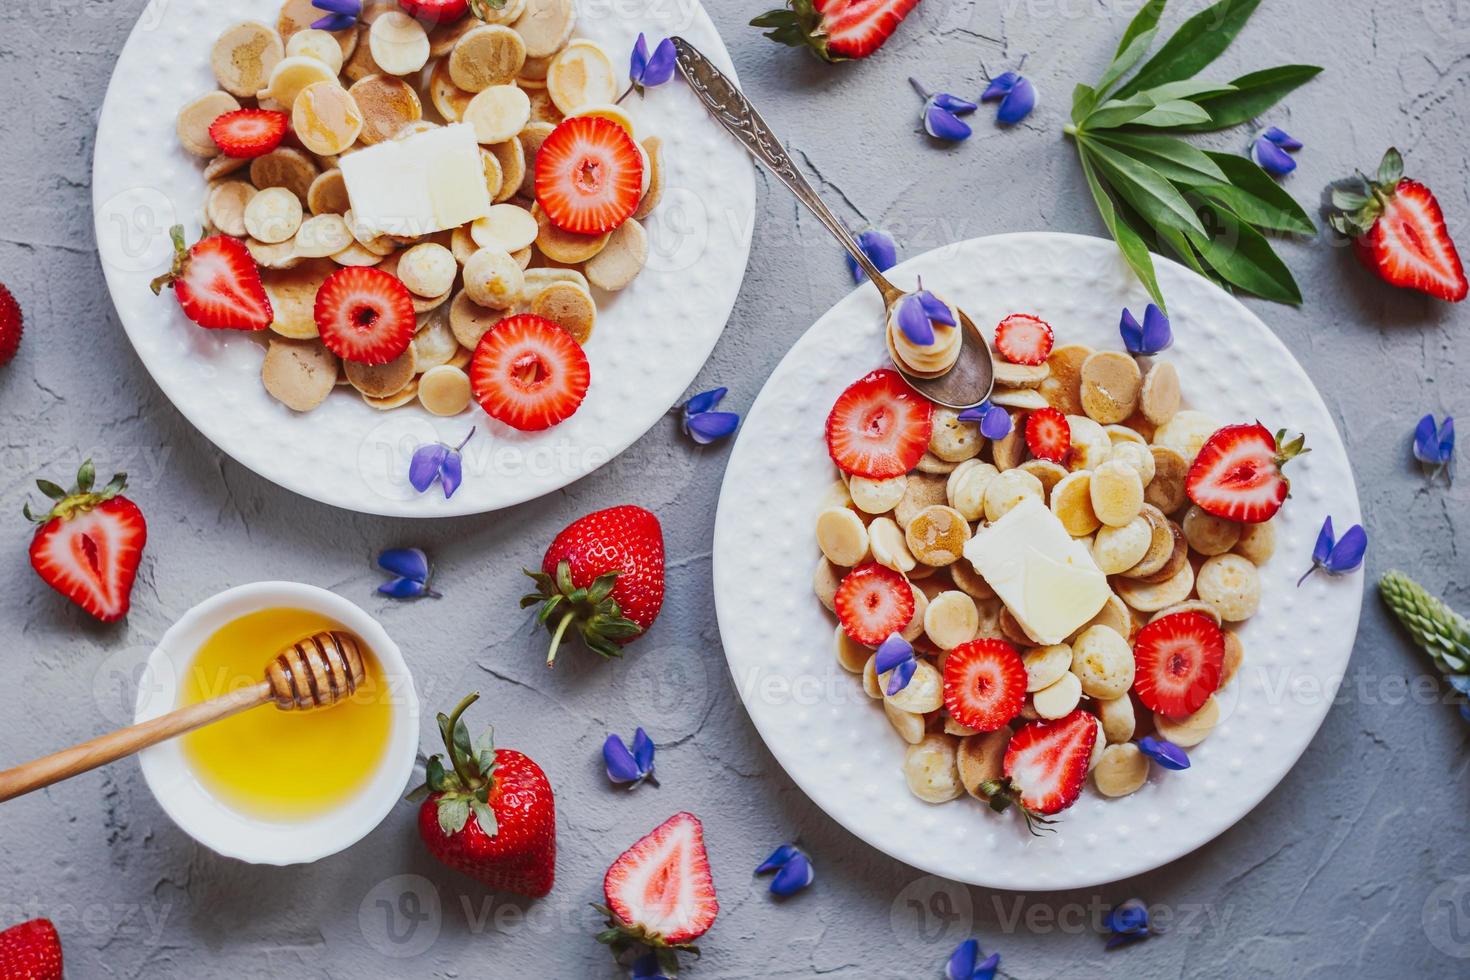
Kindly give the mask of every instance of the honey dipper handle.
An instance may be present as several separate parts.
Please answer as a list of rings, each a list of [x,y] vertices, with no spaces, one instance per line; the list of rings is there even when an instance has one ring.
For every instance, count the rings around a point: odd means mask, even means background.
[[[269,683],[264,682],[217,698],[181,708],[158,718],[110,733],[45,757],[0,773],[0,803],[129,756],[146,748],[270,701],[271,691]]]

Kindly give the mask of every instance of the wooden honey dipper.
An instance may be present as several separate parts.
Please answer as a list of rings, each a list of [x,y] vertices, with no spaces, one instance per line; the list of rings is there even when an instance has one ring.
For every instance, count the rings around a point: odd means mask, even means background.
[[[305,638],[280,653],[266,668],[264,679],[259,684],[177,710],[150,721],[139,723],[0,773],[0,802],[6,801],[136,753],[151,746],[272,701],[281,710],[300,710],[329,707],[353,695],[366,676],[359,639],[344,631],[321,631]]]

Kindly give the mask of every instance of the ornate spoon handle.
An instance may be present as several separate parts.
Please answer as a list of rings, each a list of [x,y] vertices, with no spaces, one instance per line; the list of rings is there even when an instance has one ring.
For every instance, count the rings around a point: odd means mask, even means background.
[[[886,302],[900,293],[869,260],[844,224],[830,209],[797,168],[781,142],[751,103],[725,75],[688,41],[676,36],[672,40],[677,52],[677,63],[688,84],[710,112],[753,156],[764,164],[823,224],[843,246],[879,289]]]

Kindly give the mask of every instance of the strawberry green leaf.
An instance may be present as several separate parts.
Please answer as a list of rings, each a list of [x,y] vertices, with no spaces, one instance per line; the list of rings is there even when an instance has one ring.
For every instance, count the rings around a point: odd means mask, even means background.
[[[1217,271],[1224,280],[1237,287],[1268,300],[1296,305],[1303,301],[1300,292],[1289,270],[1272,249],[1266,238],[1228,209],[1207,201],[1196,199],[1202,218],[1211,230],[1208,234],[1186,233],[1207,264]]]
[[[1146,243],[1119,215],[1092,162],[1090,147],[1079,139],[1078,146],[1082,168],[1100,215],[1114,238],[1126,261],[1145,286],[1154,302],[1167,312],[1167,308]]]
[[[65,499],[68,495],[66,490],[53,482],[45,479],[37,479],[36,485],[40,492],[50,499],[59,501]]]
[[[79,469],[77,477],[77,489],[83,493],[87,493],[91,491],[95,482],[95,467],[92,460],[88,459],[83,463]]]
[[[487,804],[477,799],[470,804],[476,819],[481,829],[487,836],[494,837],[498,832],[498,821],[493,811]]]
[[[1215,131],[1244,123],[1264,113],[1297,88],[1314,78],[1322,71],[1321,67],[1306,65],[1287,65],[1247,74],[1232,81],[1235,90],[1200,97],[1196,100],[1211,116],[1210,122],[1189,125],[1182,128],[1191,132]]]
[[[446,797],[439,800],[437,808],[437,818],[441,831],[447,836],[452,836],[462,830],[467,822],[470,814],[470,806],[468,801],[463,798],[453,797]]]
[[[1217,58],[1229,47],[1262,0],[1220,0],[1215,4],[1188,20],[1140,70],[1136,76],[1119,90],[1119,97],[1125,97],[1152,87],[1191,78]]]

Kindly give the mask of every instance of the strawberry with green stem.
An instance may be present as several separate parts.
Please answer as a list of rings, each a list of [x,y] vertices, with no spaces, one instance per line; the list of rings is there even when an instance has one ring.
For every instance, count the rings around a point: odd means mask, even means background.
[[[49,510],[37,516],[27,503],[22,510],[27,519],[38,525],[29,549],[30,562],[42,580],[101,622],[116,622],[128,613],[132,590],[147,537],[147,524],[139,508],[121,493],[126,488],[127,474],[117,473],[105,487],[95,489],[95,467],[89,459],[80,466],[74,486],[69,491],[48,480],[36,480],[37,488],[54,503]]]

